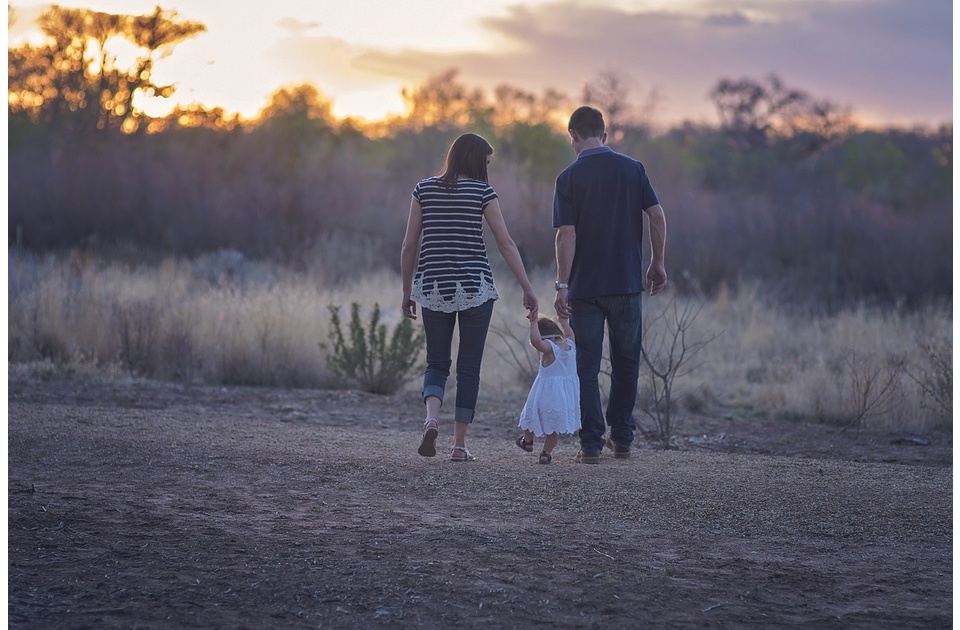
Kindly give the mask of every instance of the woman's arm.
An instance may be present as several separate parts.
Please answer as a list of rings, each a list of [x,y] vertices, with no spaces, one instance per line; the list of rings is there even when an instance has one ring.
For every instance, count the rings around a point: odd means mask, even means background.
[[[417,255],[422,228],[422,206],[415,198],[411,198],[411,202],[406,230],[401,249],[402,301],[402,309],[404,316],[410,319],[416,319],[416,303],[411,299],[413,279],[414,275]]]
[[[524,268],[517,246],[509,233],[502,215],[498,199],[494,199],[485,208],[483,214],[494,235],[500,253],[521,287],[523,291],[523,305],[534,317],[538,311],[538,301]]]

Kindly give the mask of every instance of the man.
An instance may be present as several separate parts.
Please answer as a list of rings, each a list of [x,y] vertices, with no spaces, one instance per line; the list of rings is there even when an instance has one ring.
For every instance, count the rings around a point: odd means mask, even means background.
[[[611,430],[606,444],[617,458],[629,458],[636,424],[633,418],[641,357],[641,296],[644,291],[642,262],[643,212],[647,215],[650,227],[651,260],[645,276],[650,296],[659,293],[667,283],[664,261],[666,226],[664,213],[641,162],[607,148],[603,117],[600,111],[587,106],[578,108],[569,119],[568,131],[578,158],[557,176],[552,224],[557,228],[556,241],[557,275],[555,308],[559,316],[568,317],[577,340],[577,368],[581,391],[581,448],[576,460],[589,464],[598,464],[604,444],[605,426],[599,388],[599,381],[605,324],[608,330],[611,366],[610,390],[605,419]]]

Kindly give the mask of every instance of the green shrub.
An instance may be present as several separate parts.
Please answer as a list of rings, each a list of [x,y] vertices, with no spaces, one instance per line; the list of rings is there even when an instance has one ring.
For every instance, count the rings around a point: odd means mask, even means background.
[[[328,366],[338,378],[357,384],[365,391],[378,394],[388,394],[396,392],[402,384],[414,377],[423,367],[420,359],[425,341],[422,331],[415,333],[413,323],[407,319],[402,320],[395,326],[387,344],[387,326],[380,321],[381,315],[379,304],[375,304],[366,331],[360,319],[360,304],[354,301],[351,306],[351,317],[349,325],[348,338],[344,338],[338,306],[329,305],[330,321],[328,337],[329,343],[320,343],[321,348],[329,351],[327,358]]]

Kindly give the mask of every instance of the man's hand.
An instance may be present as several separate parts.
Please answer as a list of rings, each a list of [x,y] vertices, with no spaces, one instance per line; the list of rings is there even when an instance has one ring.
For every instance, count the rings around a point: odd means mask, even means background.
[[[558,289],[556,295],[555,304],[554,304],[557,315],[561,318],[569,318],[570,314],[570,310],[568,300],[568,289]]]
[[[650,295],[655,295],[661,291],[667,284],[667,275],[663,263],[655,263],[651,262],[646,277],[648,290]]]

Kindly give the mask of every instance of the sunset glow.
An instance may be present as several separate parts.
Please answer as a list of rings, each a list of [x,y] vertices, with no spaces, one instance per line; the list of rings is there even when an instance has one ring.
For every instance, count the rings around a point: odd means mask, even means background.
[[[376,121],[394,115],[399,115],[405,113],[405,105],[399,90],[390,88],[379,90],[360,91],[346,94],[335,101],[333,109],[333,114],[339,118],[354,117],[369,121]]]
[[[636,100],[653,89],[662,97],[656,115],[659,122],[716,122],[707,94],[719,78],[781,76],[789,85],[849,107],[856,117],[891,124],[937,124],[952,120],[952,37],[949,0],[875,2],[814,0],[740,4],[721,0],[670,2],[651,0],[606,0],[586,4],[569,0],[492,0],[481,3],[450,3],[443,0],[420,0],[410,3],[376,0],[332,3],[292,0],[241,6],[231,0],[174,1],[161,7],[178,11],[179,19],[203,22],[208,31],[182,42],[155,65],[154,81],[177,86],[173,98],[137,102],[149,116],[163,115],[177,104],[216,107],[253,119],[279,87],[310,83],[332,102],[335,115],[375,120],[405,111],[400,91],[452,67],[465,85],[489,90],[506,83],[538,94],[551,87],[576,99],[586,82],[602,70],[621,74]],[[13,15],[8,32],[10,46],[40,42],[33,20],[51,3],[23,0],[12,3]],[[156,0],[63,0],[61,6],[140,15],[154,11]],[[118,49],[118,65],[130,55]],[[890,89],[890,77],[896,77],[897,89]]]

